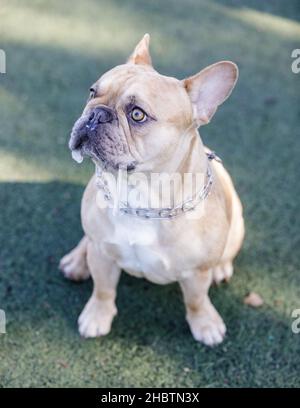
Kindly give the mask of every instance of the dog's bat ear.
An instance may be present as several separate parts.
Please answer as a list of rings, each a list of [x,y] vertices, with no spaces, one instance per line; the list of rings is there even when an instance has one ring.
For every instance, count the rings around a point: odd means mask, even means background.
[[[193,76],[183,80],[184,85],[190,97],[193,106],[194,114],[194,118],[197,122],[199,126],[209,123],[217,109],[230,95],[236,83],[238,76],[238,69],[237,65],[229,61],[222,61],[209,66]]]
[[[147,32],[141,40],[137,45],[129,58],[127,62],[129,63],[136,64],[148,65],[152,66],[152,62],[151,57],[149,51],[150,36]]]

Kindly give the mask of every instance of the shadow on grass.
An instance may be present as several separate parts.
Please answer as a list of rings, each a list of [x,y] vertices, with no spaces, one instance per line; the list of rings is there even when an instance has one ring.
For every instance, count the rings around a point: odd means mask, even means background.
[[[0,185],[1,209],[0,222],[2,227],[0,236],[1,256],[0,260],[1,276],[0,290],[1,308],[6,310],[8,319],[7,342],[2,344],[3,364],[13,355],[15,359],[30,361],[45,368],[51,363],[51,354],[58,355],[63,349],[66,356],[80,352],[80,366],[76,374],[77,384],[87,368],[98,371],[99,367],[95,366],[95,358],[118,367],[118,376],[109,385],[122,386],[138,385],[159,386],[174,385],[175,377],[178,386],[279,386],[285,375],[290,378],[291,386],[296,384],[297,362],[296,355],[297,343],[291,332],[287,319],[268,306],[258,310],[252,310],[242,304],[243,293],[239,293],[240,282],[244,280],[243,273],[247,259],[242,257],[237,262],[237,273],[231,284],[211,289],[212,299],[228,326],[228,337],[222,345],[214,349],[208,349],[194,342],[185,322],[183,303],[177,285],[159,286],[123,274],[119,287],[117,301],[119,313],[113,325],[112,333],[108,337],[98,340],[80,341],[76,324],[77,317],[91,293],[92,287],[91,281],[80,284],[75,284],[64,279],[57,268],[60,257],[77,243],[82,234],[79,216],[79,204],[83,190],[82,186],[68,183],[52,182],[48,183],[4,183]],[[139,360],[133,363],[143,365],[148,358],[152,361],[150,377],[139,377],[137,369],[127,370],[126,361],[128,357]],[[36,376],[35,384],[49,384],[55,378],[55,385],[64,384],[62,377],[50,368],[43,381]],[[171,366],[171,379],[163,375],[158,378],[152,378],[154,365],[159,370],[161,365]],[[107,384],[101,376],[97,380],[89,378],[88,384],[96,386]],[[124,352],[127,356],[116,354],[116,347]],[[10,375],[6,375],[3,384],[8,384]],[[32,350],[29,359],[25,350]],[[42,337],[34,334],[43,331]],[[263,377],[267,369],[268,378]],[[9,380],[16,385],[16,380]]]

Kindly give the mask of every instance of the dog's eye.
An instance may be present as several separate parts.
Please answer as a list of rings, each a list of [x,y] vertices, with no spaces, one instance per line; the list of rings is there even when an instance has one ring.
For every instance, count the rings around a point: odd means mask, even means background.
[[[143,122],[147,119],[147,115],[146,114],[142,109],[138,108],[134,108],[130,113],[130,118],[136,122]]]
[[[89,99],[91,99],[95,98],[96,94],[96,90],[92,87],[88,90],[90,91]]]

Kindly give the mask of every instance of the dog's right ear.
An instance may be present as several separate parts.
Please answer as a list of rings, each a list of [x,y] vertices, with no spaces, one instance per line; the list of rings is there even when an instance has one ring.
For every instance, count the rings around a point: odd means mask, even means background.
[[[144,65],[148,65],[152,66],[152,62],[149,50],[150,36],[147,32],[142,39],[137,45],[128,60],[127,63],[138,64]]]

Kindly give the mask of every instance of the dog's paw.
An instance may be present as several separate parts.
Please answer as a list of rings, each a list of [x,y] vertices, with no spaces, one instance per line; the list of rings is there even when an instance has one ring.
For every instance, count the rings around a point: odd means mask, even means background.
[[[201,311],[200,313],[192,314],[188,314],[187,319],[192,333],[195,340],[203,343],[208,346],[213,346],[221,343],[225,336],[226,331],[226,327],[221,317],[211,303],[208,303]]]
[[[227,262],[227,263],[220,265],[217,266],[212,269],[213,276],[213,280],[217,285],[224,281],[228,282],[232,276],[233,274],[233,267],[232,262]]]
[[[59,268],[63,273],[65,277],[71,280],[77,281],[86,280],[90,275],[87,264],[86,259],[86,254],[76,248],[62,258],[59,264]]]
[[[101,301],[92,296],[86,305],[84,309],[79,317],[78,322],[79,328],[79,332],[81,336],[86,338],[90,338],[107,335],[110,332],[113,319],[117,312],[115,305],[110,302],[106,301]]]

